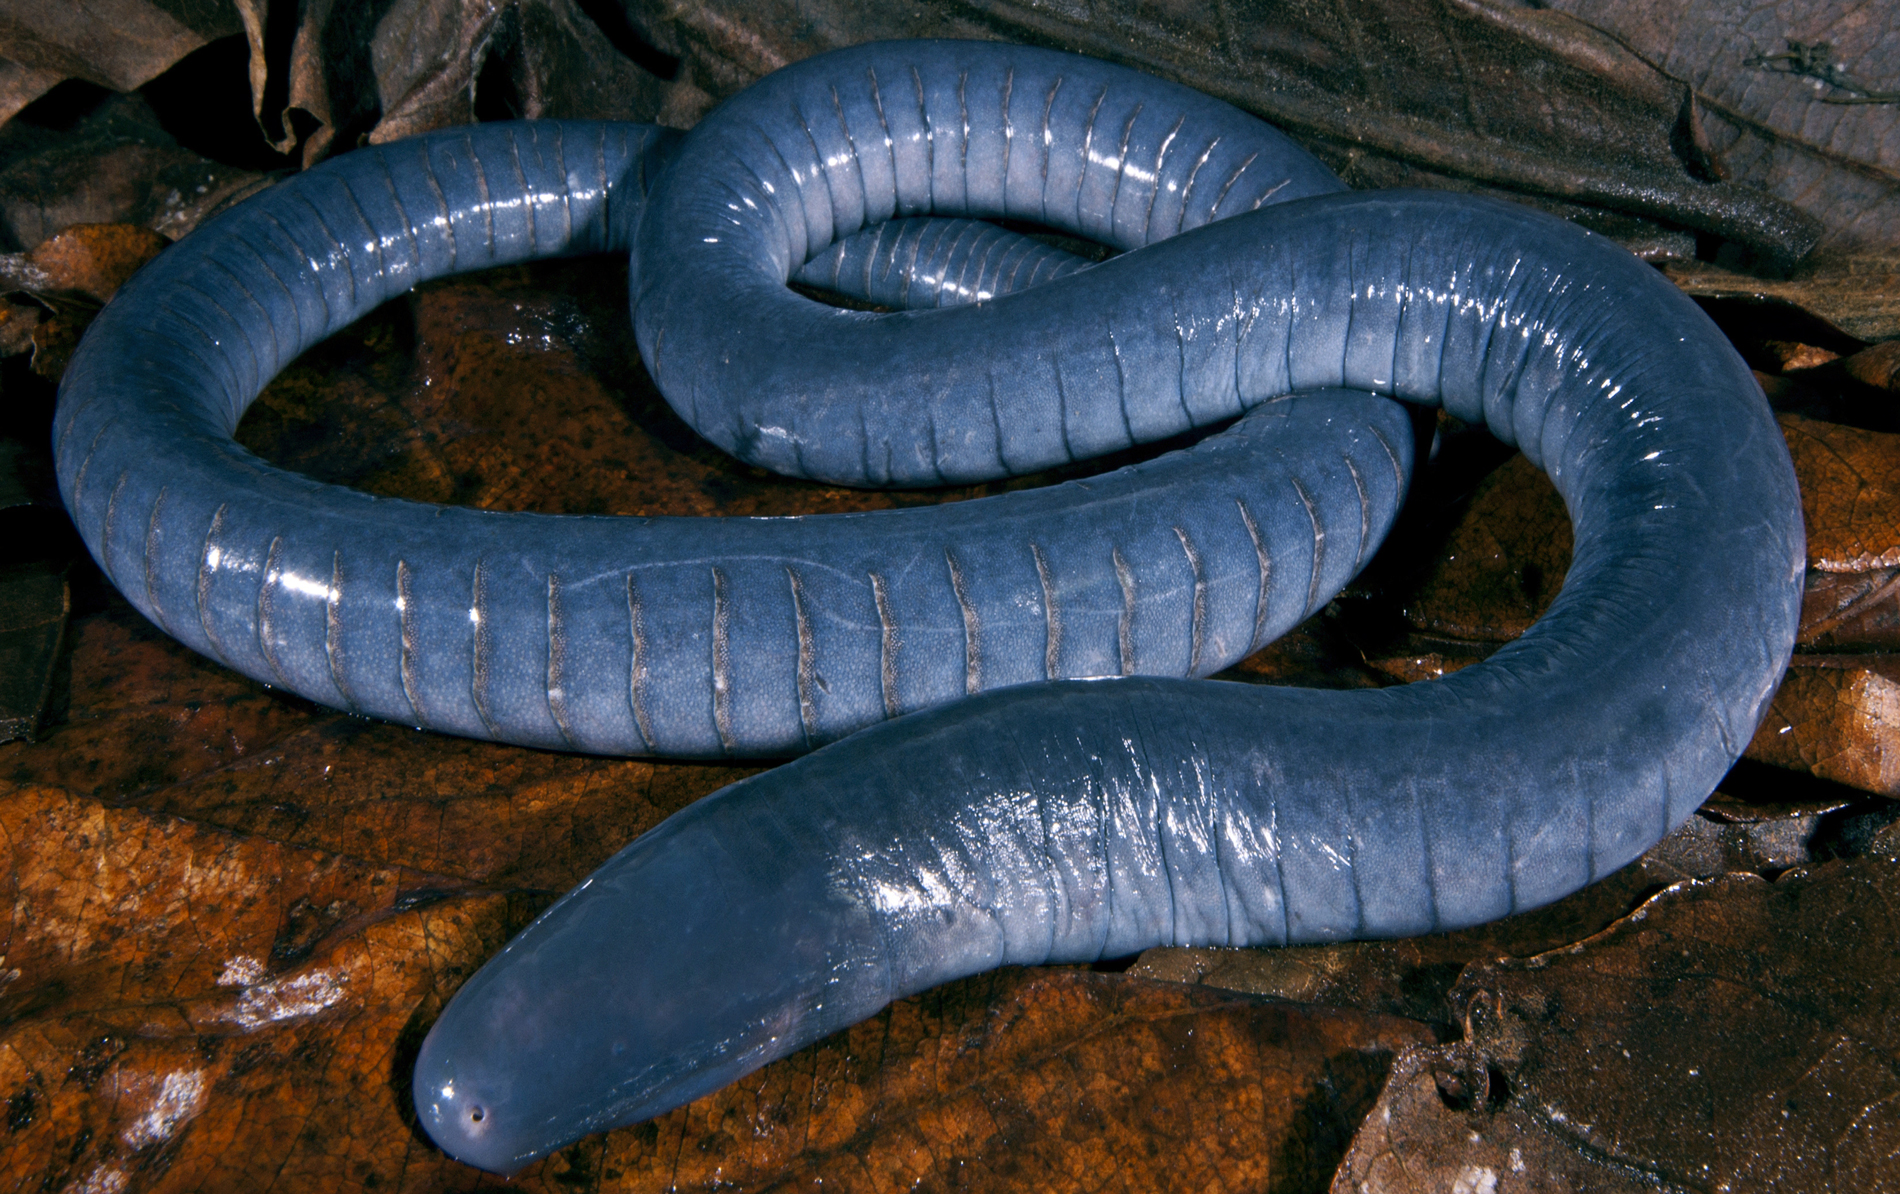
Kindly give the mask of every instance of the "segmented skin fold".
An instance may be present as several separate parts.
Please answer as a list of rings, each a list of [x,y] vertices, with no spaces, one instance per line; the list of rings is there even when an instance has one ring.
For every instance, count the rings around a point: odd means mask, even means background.
[[[504,1173],[583,1135],[661,1113],[928,986],[997,965],[1096,960],[1164,943],[1250,945],[1392,936],[1466,926],[1556,899],[1630,861],[1699,805],[1750,738],[1792,650],[1805,552],[1798,495],[1783,440],[1748,369],[1692,302],[1611,242],[1527,209],[1457,194],[1351,193],[1280,135],[1221,103],[1121,67],[996,42],[864,45],[795,64],[729,101],[686,136],[644,126],[541,122],[456,130],[351,154],[271,189],[168,250],[101,314],[67,371],[54,432],[63,495],[92,552],[128,599],[172,635],[228,666],[338,708],[471,736],[574,751],[695,756],[813,753],[699,801],[638,840],[549,910],[458,992],[421,1049],[413,1087],[421,1124],[453,1156]],[[440,508],[361,495],[272,469],[230,441],[241,411],[294,355],[424,278],[538,256],[630,248],[633,321],[647,366],[676,410],[727,451],[782,472],[851,484],[956,484],[1032,470],[1235,419],[1191,449],[1089,481],[949,507],[808,519],[563,518]],[[1405,411],[1374,394],[1442,408],[1518,447],[1554,481],[1576,526],[1571,570],[1545,618],[1485,662],[1429,684],[1341,693],[1200,681],[1320,608],[1369,557],[1401,502],[1413,454]],[[1045,225],[1121,251],[1093,266],[984,220]],[[788,290],[792,278],[903,311],[841,311]]]

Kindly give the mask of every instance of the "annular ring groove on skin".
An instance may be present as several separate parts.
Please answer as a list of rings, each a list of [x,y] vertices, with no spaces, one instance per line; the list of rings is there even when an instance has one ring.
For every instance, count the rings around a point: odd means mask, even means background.
[[[630,277],[637,334],[659,384],[707,436],[750,461],[846,483],[972,481],[1249,414],[1178,461],[984,503],[810,522],[539,519],[373,499],[273,471],[229,444],[236,415],[287,358],[449,258],[434,223],[379,229],[365,180],[397,179],[376,150],[309,172],[171,249],[103,313],[69,368],[54,436],[76,523],[149,528],[89,541],[105,570],[192,644],[251,674],[377,715],[534,745],[688,754],[823,749],[694,804],[617,855],[464,986],[423,1045],[414,1088],[424,1126],[457,1157],[507,1171],[580,1135],[675,1107],[910,992],[994,965],[1116,957],[1160,942],[1244,945],[1406,934],[1470,924],[1554,899],[1633,858],[1706,797],[1758,720],[1792,648],[1804,555],[1798,495],[1781,437],[1746,367],[1692,302],[1613,244],[1537,213],[1463,195],[1353,194],[1232,109],[1118,68],[1023,47],[942,42],[877,44],[805,61],[737,97],[680,142],[658,131],[612,139],[597,126],[493,126],[458,134],[479,170],[433,174],[446,206],[493,222],[450,220],[463,266],[638,242]],[[1550,475],[1576,522],[1574,561],[1550,613],[1517,642],[1444,681],[1379,691],[1323,692],[1165,679],[1220,667],[1329,599],[1388,523],[1404,479],[1406,418],[1349,390],[1391,395],[1484,423]],[[932,214],[1052,220],[1127,252],[1038,289],[917,314],[839,313],[784,288],[814,252],[832,281],[876,274],[881,220]],[[276,310],[266,286],[221,300],[236,237],[275,275],[327,301]],[[339,244],[310,212],[333,201],[372,253]],[[578,184],[563,145],[614,145]],[[1094,683],[1027,684],[1046,675],[1113,676],[1130,662],[1155,674]],[[483,676],[468,612],[480,565]],[[1280,436],[1295,430],[1326,441],[1306,462]],[[934,305],[957,289],[900,283]],[[654,180],[646,209],[621,183]],[[436,211],[433,193],[392,204]]]
[[[668,130],[546,123],[475,127],[346,157],[275,188],[163,256],[98,323],[65,386],[57,444],[87,443],[82,469],[125,479],[69,495],[113,528],[136,516],[148,529],[132,595],[154,614],[183,607],[200,615],[176,629],[188,643],[265,682],[358,712],[457,733],[560,749],[694,755],[795,753],[905,710],[1024,680],[1121,673],[1127,655],[1158,674],[1205,674],[1233,661],[1298,615],[1290,605],[1250,631],[1231,617],[1217,656],[1194,647],[1216,629],[1161,611],[1182,588],[1177,531],[1148,526],[1132,539],[1113,530],[1126,511],[1150,502],[1256,501],[1277,483],[1229,451],[1214,450],[1049,496],[1007,500],[1002,518],[973,510],[759,524],[580,519],[449,511],[337,490],[268,469],[228,442],[230,427],[263,380],[309,344],[432,272],[612,246],[640,223],[641,181],[659,176],[680,136]],[[991,241],[1012,240],[1063,276],[1087,264],[1032,241],[964,221],[877,280],[965,277]],[[1031,626],[1078,594],[1119,582],[1116,552],[1134,565],[1154,605],[1132,621],[1157,637],[1125,652],[1116,624]],[[1337,189],[1332,177],[1269,128],[1183,91],[1222,126],[1221,140],[1276,154],[1309,192]],[[844,413],[870,478],[900,475],[885,414]],[[797,142],[718,190],[723,196],[803,153],[815,163],[817,130],[796,121]],[[884,564],[921,551],[958,563],[928,579]],[[1014,433],[985,398],[991,472]],[[915,289],[927,307],[994,301],[994,293]],[[1249,575],[1216,566],[1237,601],[1263,602]],[[704,384],[692,378],[686,410],[723,423]],[[124,575],[122,534],[97,543],[110,575]],[[852,170],[849,186],[892,185],[895,147],[883,172]],[[841,241],[837,251],[876,253],[882,229]],[[830,281],[864,274],[815,262],[800,275]],[[810,609],[782,580],[788,566],[808,579]],[[701,611],[718,607],[712,650],[685,650],[708,633]],[[749,561],[708,570],[694,561],[730,551]],[[1032,551],[1025,544],[1053,521],[1064,537]],[[159,502],[154,480],[171,470],[186,479]],[[179,545],[202,540],[189,586]],[[926,113],[944,140],[967,126]],[[1016,649],[1027,633],[1042,639],[1039,660]],[[114,373],[112,360],[150,361],[145,371]],[[1226,560],[1243,546],[1229,533],[1218,548]],[[1404,476],[1383,497],[1388,521]]]

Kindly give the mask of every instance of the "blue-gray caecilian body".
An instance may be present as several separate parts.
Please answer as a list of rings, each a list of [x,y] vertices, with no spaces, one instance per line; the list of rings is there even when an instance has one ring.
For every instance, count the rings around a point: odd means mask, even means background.
[[[414,1080],[421,1122],[452,1155],[506,1172],[581,1135],[662,1112],[928,985],[1002,963],[1090,960],[1165,942],[1255,944],[1398,935],[1471,924],[1554,899],[1628,862],[1699,804],[1747,742],[1792,648],[1804,551],[1798,496],[1781,437],[1746,367],[1691,302],[1614,244],[1508,204],[1433,193],[1350,194],[1280,136],[1216,102],[1118,67],[988,42],[861,46],[790,67],[729,102],[684,139],[636,126],[545,124],[466,129],[352,155],[270,191],[164,254],[103,313],[69,369],[54,434],[65,498],[94,553],[128,598],[173,635],[247,673],[342,708],[470,735],[588,751],[708,755],[822,750],[696,803],[614,857],[465,984],[424,1044]],[[354,494],[271,470],[229,440],[244,405],[298,351],[424,277],[532,256],[633,245],[634,324],[650,369],[677,410],[727,450],[777,470],[850,483],[942,484],[1039,468],[1255,411],[1185,455],[1049,491],[935,510],[811,520],[562,519],[426,507]],[[1404,415],[1367,391],[1440,406],[1516,445],[1553,478],[1575,520],[1575,555],[1562,594],[1532,631],[1482,664],[1430,685],[1336,693],[1183,681],[1218,669],[1321,605],[1368,556],[1401,497],[1411,453]],[[1031,241],[923,214],[1026,219],[1134,251],[1087,269]],[[785,289],[800,280],[926,312],[842,313]],[[1310,464],[1286,444],[1319,435]]]

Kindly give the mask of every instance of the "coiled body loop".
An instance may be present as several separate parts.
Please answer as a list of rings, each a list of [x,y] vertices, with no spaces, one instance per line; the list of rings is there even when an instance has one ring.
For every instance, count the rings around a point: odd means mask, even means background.
[[[1466,925],[1558,898],[1632,859],[1700,804],[1749,739],[1792,649],[1804,567],[1801,512],[1785,445],[1749,370],[1692,302],[1612,243],[1540,214],[1484,199],[1428,193],[1352,194],[1241,113],[1132,72],[1035,49],[928,41],[858,47],[786,68],[724,106],[685,138],[611,126],[529,125],[428,137],[314,171],[170,251],[103,314],[69,371],[55,430],[63,492],[96,557],[135,603],[183,640],[260,678],[354,710],[505,740],[592,750],[743,754],[830,746],[694,804],[611,859],[463,986],[423,1045],[414,1084],[421,1123],[454,1156],[505,1172],[588,1132],[658,1114],[928,985],[1000,963],[1092,960],[1162,943],[1265,944],[1407,934]],[[475,264],[629,243],[640,345],[670,401],[716,443],[772,468],[853,483],[959,481],[1033,468],[1253,411],[1185,458],[1069,489],[946,513],[702,526],[442,511],[348,494],[267,469],[228,442],[244,403],[296,351],[421,277]],[[1324,601],[1376,543],[1405,480],[1404,418],[1349,391],[1392,396],[1481,422],[1551,475],[1576,524],[1565,589],[1533,630],[1483,663],[1434,683],[1378,691],[1314,692],[1167,679],[1209,673]],[[1042,257],[1059,281],[1011,296],[998,259],[1042,250],[890,221],[928,213],[1049,223],[1132,251],[1088,270]],[[792,277],[949,310],[876,316],[830,310],[784,290]],[[1284,459],[1277,430],[1297,425],[1331,437],[1313,465]]]

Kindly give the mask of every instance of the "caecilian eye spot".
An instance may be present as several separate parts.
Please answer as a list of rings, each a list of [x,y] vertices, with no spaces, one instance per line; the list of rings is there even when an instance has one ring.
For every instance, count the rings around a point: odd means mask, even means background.
[[[479,1124],[485,1120],[486,1116],[485,1109],[479,1106],[473,1106],[469,1112],[469,1118],[472,1123]]]

